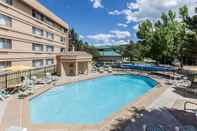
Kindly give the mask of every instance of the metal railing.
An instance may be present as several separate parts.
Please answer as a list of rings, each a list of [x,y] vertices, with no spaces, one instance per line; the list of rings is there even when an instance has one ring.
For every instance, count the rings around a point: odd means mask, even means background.
[[[29,70],[14,72],[12,72],[0,74],[0,89],[3,88],[7,88],[11,86],[17,85],[17,84],[21,83],[21,77],[25,76],[31,78],[32,76],[36,76],[38,78],[44,78],[48,72],[52,74],[56,73],[56,65],[51,65],[53,66],[49,66],[38,68],[36,68]]]

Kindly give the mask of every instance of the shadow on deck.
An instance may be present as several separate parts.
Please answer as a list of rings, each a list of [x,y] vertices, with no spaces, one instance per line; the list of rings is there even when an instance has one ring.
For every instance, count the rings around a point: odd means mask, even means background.
[[[197,128],[197,120],[194,113],[183,111],[184,110],[170,109],[164,108],[160,109],[156,109],[148,111],[149,110],[143,109],[138,109],[134,107],[130,111],[134,113],[135,115],[127,119],[119,119],[117,120],[117,124],[112,125],[112,129],[109,131],[143,131],[143,126],[146,125],[153,125],[151,124],[157,125],[161,125],[166,128],[167,131],[174,131],[174,130],[176,126],[191,125]]]

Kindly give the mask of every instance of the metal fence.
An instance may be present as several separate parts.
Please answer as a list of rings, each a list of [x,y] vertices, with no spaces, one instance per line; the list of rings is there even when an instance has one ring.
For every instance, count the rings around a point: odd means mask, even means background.
[[[30,70],[15,72],[10,73],[6,73],[0,74],[0,88],[8,88],[8,87],[16,85],[21,83],[21,77],[25,76],[31,78],[32,76],[36,76],[38,78],[44,78],[46,75],[46,73],[50,73],[52,74],[56,73],[56,65],[51,65],[53,66],[48,66],[40,68],[35,68]]]

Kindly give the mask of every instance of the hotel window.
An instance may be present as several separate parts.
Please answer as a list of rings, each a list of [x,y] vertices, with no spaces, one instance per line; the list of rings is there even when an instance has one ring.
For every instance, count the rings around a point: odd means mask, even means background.
[[[4,62],[0,62],[0,69],[7,68],[5,67],[10,67],[11,66],[11,62],[9,61],[2,61]]]
[[[7,27],[11,27],[12,23],[12,19],[9,17],[2,14],[0,14],[0,25],[7,26]]]
[[[53,52],[54,51],[54,47],[49,45],[47,45],[46,48],[47,52]]]
[[[60,48],[60,52],[63,53],[65,53],[65,48]]]
[[[34,43],[32,45],[32,50],[35,51],[43,51],[43,45]]]
[[[65,42],[65,38],[61,36],[60,37],[60,42],[64,43]]]
[[[40,29],[35,27],[32,27],[32,33],[36,35],[43,36],[43,30]]]
[[[0,0],[0,1],[10,5],[12,5],[13,1],[14,0]]]
[[[0,38],[0,49],[11,49],[12,47],[12,41],[9,39]]]
[[[54,25],[53,20],[52,22],[49,18],[45,17],[44,20],[45,23],[53,27]]]
[[[50,32],[46,32],[46,34],[47,38],[52,39],[54,39],[54,34]]]
[[[54,60],[52,59],[47,59],[46,61],[46,65],[53,65],[54,64]]]
[[[44,61],[42,60],[33,60],[32,62],[32,66],[35,67],[43,67],[44,63]]]
[[[32,10],[32,15],[33,17],[42,21],[43,21],[44,17],[42,14],[34,10]]]

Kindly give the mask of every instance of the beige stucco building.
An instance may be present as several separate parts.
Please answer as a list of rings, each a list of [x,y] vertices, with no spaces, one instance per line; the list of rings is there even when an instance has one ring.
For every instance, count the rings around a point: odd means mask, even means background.
[[[8,66],[12,66],[20,64],[35,67],[40,67],[48,65],[56,64],[56,54],[64,54],[68,49],[68,25],[62,20],[56,16],[46,8],[39,3],[35,0],[0,0],[0,69]]]
[[[42,67],[50,65],[57,65],[58,69],[61,63],[57,64],[57,59],[60,62],[64,62],[63,67],[65,67],[63,75],[70,74],[78,74],[82,72],[84,73],[88,72],[90,63],[90,59],[84,60],[82,55],[88,55],[81,52],[82,53],[72,53],[68,52],[69,42],[69,29],[68,24],[55,15],[45,7],[36,0],[0,0],[0,69],[3,68],[10,67],[8,66],[22,65],[34,67]],[[71,66],[72,62],[74,62],[73,65],[77,65],[77,72],[76,70],[72,73],[73,69],[67,67],[65,63],[70,63]],[[70,60],[66,62],[64,58],[71,57],[71,53],[76,60],[71,62]],[[62,60],[58,59],[60,55]],[[90,54],[88,58],[91,58]],[[79,57],[75,55],[80,55]]]

